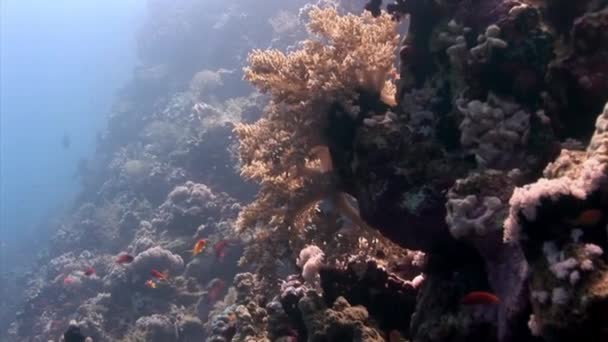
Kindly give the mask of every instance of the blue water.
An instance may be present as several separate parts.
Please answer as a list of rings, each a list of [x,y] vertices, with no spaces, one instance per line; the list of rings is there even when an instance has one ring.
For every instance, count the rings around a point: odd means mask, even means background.
[[[74,176],[79,159],[87,157],[94,153],[95,134],[102,129],[116,91],[130,76],[136,60],[136,33],[141,24],[145,9],[145,0],[1,0],[0,39],[0,238],[6,262],[7,251],[18,248],[26,241],[44,233],[48,226],[48,222],[71,204],[70,200],[79,189],[78,179]],[[70,148],[64,148],[61,143],[64,136],[70,137]]]

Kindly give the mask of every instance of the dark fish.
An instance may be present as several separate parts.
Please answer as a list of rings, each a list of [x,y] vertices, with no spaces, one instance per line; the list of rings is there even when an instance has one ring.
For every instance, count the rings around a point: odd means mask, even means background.
[[[68,134],[66,133],[62,136],[61,144],[64,150],[65,149],[69,149],[71,145],[71,140]]]
[[[372,14],[372,16],[376,17],[380,16],[381,12],[381,10],[382,0],[369,0],[367,4],[366,4],[364,8]]]
[[[84,275],[88,277],[94,275],[96,273],[94,269],[91,267],[87,267],[84,272]]]
[[[65,342],[84,342],[86,338],[81,332],[79,327],[72,325],[71,325],[66,332],[65,332],[63,337]]]
[[[117,258],[115,262],[118,264],[126,264],[131,263],[134,259],[134,257],[130,255],[125,253],[126,254],[121,254],[117,256]]]

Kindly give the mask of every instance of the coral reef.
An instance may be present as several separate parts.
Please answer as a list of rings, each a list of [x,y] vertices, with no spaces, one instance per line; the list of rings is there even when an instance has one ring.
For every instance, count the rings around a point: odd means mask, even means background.
[[[350,341],[363,342],[384,341],[383,337],[370,323],[367,311],[364,307],[358,306],[351,306],[344,298],[339,297],[329,309],[325,307],[320,296],[314,292],[309,292],[299,301],[298,306],[301,312],[308,331],[315,332],[307,339],[311,341]]]
[[[505,240],[512,242],[520,241],[532,272],[529,284],[532,309],[529,325],[534,335],[543,337],[548,341],[564,341],[574,338],[584,338],[590,341],[601,341],[608,337],[605,330],[600,322],[606,311],[606,278],[603,251],[607,246],[608,237],[602,228],[605,224],[605,214],[600,211],[606,200],[606,183],[608,179],[607,138],[608,104],[596,120],[596,129],[586,152],[580,152],[579,160],[573,160],[571,151],[563,150],[559,158],[546,167],[544,177],[534,183],[515,189],[510,201],[511,206],[509,216],[505,222]]]
[[[402,316],[412,318],[411,328],[400,332],[419,341],[449,341],[472,340],[497,341],[533,340],[528,324],[547,340],[561,339],[561,333],[581,329],[573,312],[566,320],[566,328],[555,326],[557,310],[540,311],[529,297],[551,298],[564,309],[572,296],[567,287],[534,288],[543,272],[533,261],[542,253],[530,251],[528,239],[534,240],[537,251],[548,238],[546,230],[527,232],[520,242],[520,219],[536,220],[536,206],[545,206],[542,197],[556,199],[569,194],[582,201],[599,187],[607,170],[593,158],[582,156],[580,151],[559,150],[580,144],[559,140],[567,136],[587,141],[592,124],[586,117],[596,114],[604,103],[608,88],[603,82],[600,45],[605,4],[582,4],[567,30],[553,30],[556,2],[484,1],[396,1],[386,7],[396,20],[409,18],[409,31],[400,44],[396,104],[360,93],[356,101],[358,115],[352,116],[348,105],[337,108],[319,106],[296,131],[312,142],[298,154],[317,160],[321,168],[330,171],[331,177],[318,181],[354,198],[360,213],[351,220],[366,229],[375,229],[401,247],[422,250],[428,255],[423,275],[415,282],[420,292],[414,307]],[[586,279],[580,265],[588,270],[597,266],[607,238],[600,233],[594,233],[592,245],[582,251],[557,248],[548,267],[570,284],[581,284]],[[273,115],[266,115],[258,125],[283,125],[282,106],[295,92],[313,98],[326,90],[293,86],[264,74],[266,83],[249,78],[258,88],[273,95]],[[467,292],[486,290],[497,294],[502,305],[471,309],[457,303]],[[241,136],[241,157],[251,163],[249,156],[273,150],[269,145]],[[283,55],[270,50],[265,65],[273,76],[282,76]],[[604,222],[604,208],[594,207],[575,211],[598,226]],[[335,288],[328,285],[321,267],[321,280],[327,305],[333,305]],[[381,300],[376,298],[362,304],[378,323],[385,317],[373,309]],[[378,20],[385,20],[378,1],[367,3],[365,9]],[[290,195],[269,196],[270,192],[258,196],[258,200],[280,199],[278,203],[294,203]],[[562,236],[584,239],[588,231],[580,229]],[[564,212],[554,220],[579,221],[575,214]],[[300,169],[307,167],[305,158],[300,167],[287,168],[288,177],[298,175]],[[307,151],[316,145],[326,146],[329,156]],[[285,153],[273,167],[292,165]],[[311,199],[327,198],[326,191],[308,192]],[[298,149],[300,137],[279,150]],[[274,222],[250,210],[245,213],[265,222]],[[334,98],[350,94],[350,87],[343,86]],[[279,224],[294,216],[282,214],[274,217]],[[300,64],[302,68],[316,77],[316,68]],[[282,310],[275,309],[278,316],[291,315],[284,305]],[[578,110],[583,120],[568,124]],[[323,125],[312,132],[305,130],[308,124]],[[594,329],[588,336],[601,339],[601,333]],[[364,283],[362,291],[374,289],[373,283]],[[573,201],[558,207],[578,207]],[[594,137],[589,146],[601,144]],[[545,179],[537,180],[545,168]],[[551,172],[572,174],[550,176]],[[581,291],[575,298],[585,298]]]
[[[608,84],[607,51],[608,5],[607,1],[519,0],[394,0],[384,6],[381,1],[270,1],[262,7],[257,2],[187,0],[182,2],[150,1],[149,16],[140,35],[141,64],[113,107],[106,131],[99,136],[97,155],[81,164],[82,194],[54,231],[49,248],[23,283],[23,302],[2,341],[58,341],[70,325],[94,341],[280,341],[552,342],[608,340],[605,320],[608,315]],[[244,76],[256,92],[239,79]]]

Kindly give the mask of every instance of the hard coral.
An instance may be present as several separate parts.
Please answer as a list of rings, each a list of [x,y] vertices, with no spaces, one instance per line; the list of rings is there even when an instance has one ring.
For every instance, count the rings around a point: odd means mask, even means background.
[[[417,291],[411,283],[402,279],[393,273],[385,269],[375,261],[362,259],[363,260],[353,260],[343,267],[323,267],[320,273],[325,303],[329,305],[340,297],[345,298],[351,304],[364,306],[372,319],[376,322],[382,330],[389,331],[394,329],[403,331],[407,336],[407,329],[403,329],[408,325],[410,317],[414,310]]]
[[[331,308],[325,307],[319,294],[313,291],[309,291],[298,303],[298,307],[301,312],[309,334],[308,341],[315,342],[327,341],[328,342],[350,341],[357,342],[377,342],[384,341],[383,337],[373,325],[369,317],[367,310],[362,306],[352,306],[342,297],[338,297]]]
[[[605,32],[608,28],[608,8],[601,11],[587,14],[575,20],[572,32],[572,39],[568,47],[568,53],[555,61],[550,65],[547,75],[547,80],[549,85],[547,103],[548,113],[561,136],[579,138],[588,138],[588,131],[597,113],[608,99],[608,47],[608,39]]]
[[[553,38],[540,24],[539,13],[535,8],[524,5],[517,6],[513,5],[503,18],[494,24],[487,27],[485,33],[477,39],[482,43],[469,50],[472,57],[467,68],[469,85],[473,87],[469,92],[469,96],[477,98],[484,95],[488,90],[496,93],[513,95],[517,100],[526,103],[534,101],[544,86],[544,76],[546,67],[553,55],[552,46]]]
[[[528,139],[530,128],[530,113],[524,108],[515,103],[490,94],[486,102],[474,100],[458,108],[464,114],[464,118],[460,124],[461,136],[460,141],[463,147],[471,151],[475,156],[477,163],[482,167],[488,167],[502,169],[521,164],[522,155]]]
[[[530,286],[532,290],[533,317],[530,321],[530,327],[534,333],[542,336],[549,341],[567,341],[581,336],[590,341],[604,341],[608,336],[600,323],[608,311],[608,292],[605,285],[607,274],[603,249],[608,247],[608,237],[604,227],[606,223],[606,185],[608,181],[608,104],[596,122],[596,129],[585,155],[564,151],[560,157],[546,168],[545,177],[534,183],[515,190],[510,201],[511,206],[509,216],[505,222],[505,241],[512,243],[520,243],[531,269]],[[590,211],[595,213],[593,220],[586,217]]]
[[[137,320],[135,324],[135,328],[130,338],[136,341],[165,342],[177,341],[178,339],[176,328],[170,318],[159,314],[143,317],[142,317]]]

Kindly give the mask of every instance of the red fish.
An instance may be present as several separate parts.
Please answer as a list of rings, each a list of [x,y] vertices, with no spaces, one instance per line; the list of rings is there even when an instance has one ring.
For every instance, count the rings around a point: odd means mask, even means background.
[[[465,295],[461,300],[461,304],[466,305],[494,304],[498,304],[500,302],[499,298],[495,295],[491,293],[482,291],[474,291]]]
[[[226,284],[223,280],[216,278],[211,281],[207,289],[207,299],[209,303],[214,303],[219,300],[222,293],[226,286]]]
[[[96,273],[94,269],[95,268],[89,267],[87,267],[84,272],[84,275],[88,277],[89,277],[95,274]]]
[[[68,275],[63,278],[63,284],[67,286],[67,285],[71,285],[74,281],[74,279],[69,275]]]
[[[225,239],[224,239],[215,243],[213,247],[214,253],[217,259],[218,258],[222,262],[226,254],[226,248],[230,245],[230,241]]]
[[[152,277],[164,281],[168,281],[168,273],[167,271],[163,272],[161,272],[155,269],[152,269],[150,273]]]
[[[574,220],[570,220],[568,223],[579,226],[594,226],[598,224],[603,218],[603,214],[601,210],[597,209],[589,209],[580,213],[580,215]]]
[[[133,256],[129,254],[124,253],[119,255],[118,255],[115,262],[118,264],[126,264],[131,263],[134,259],[134,257]]]

